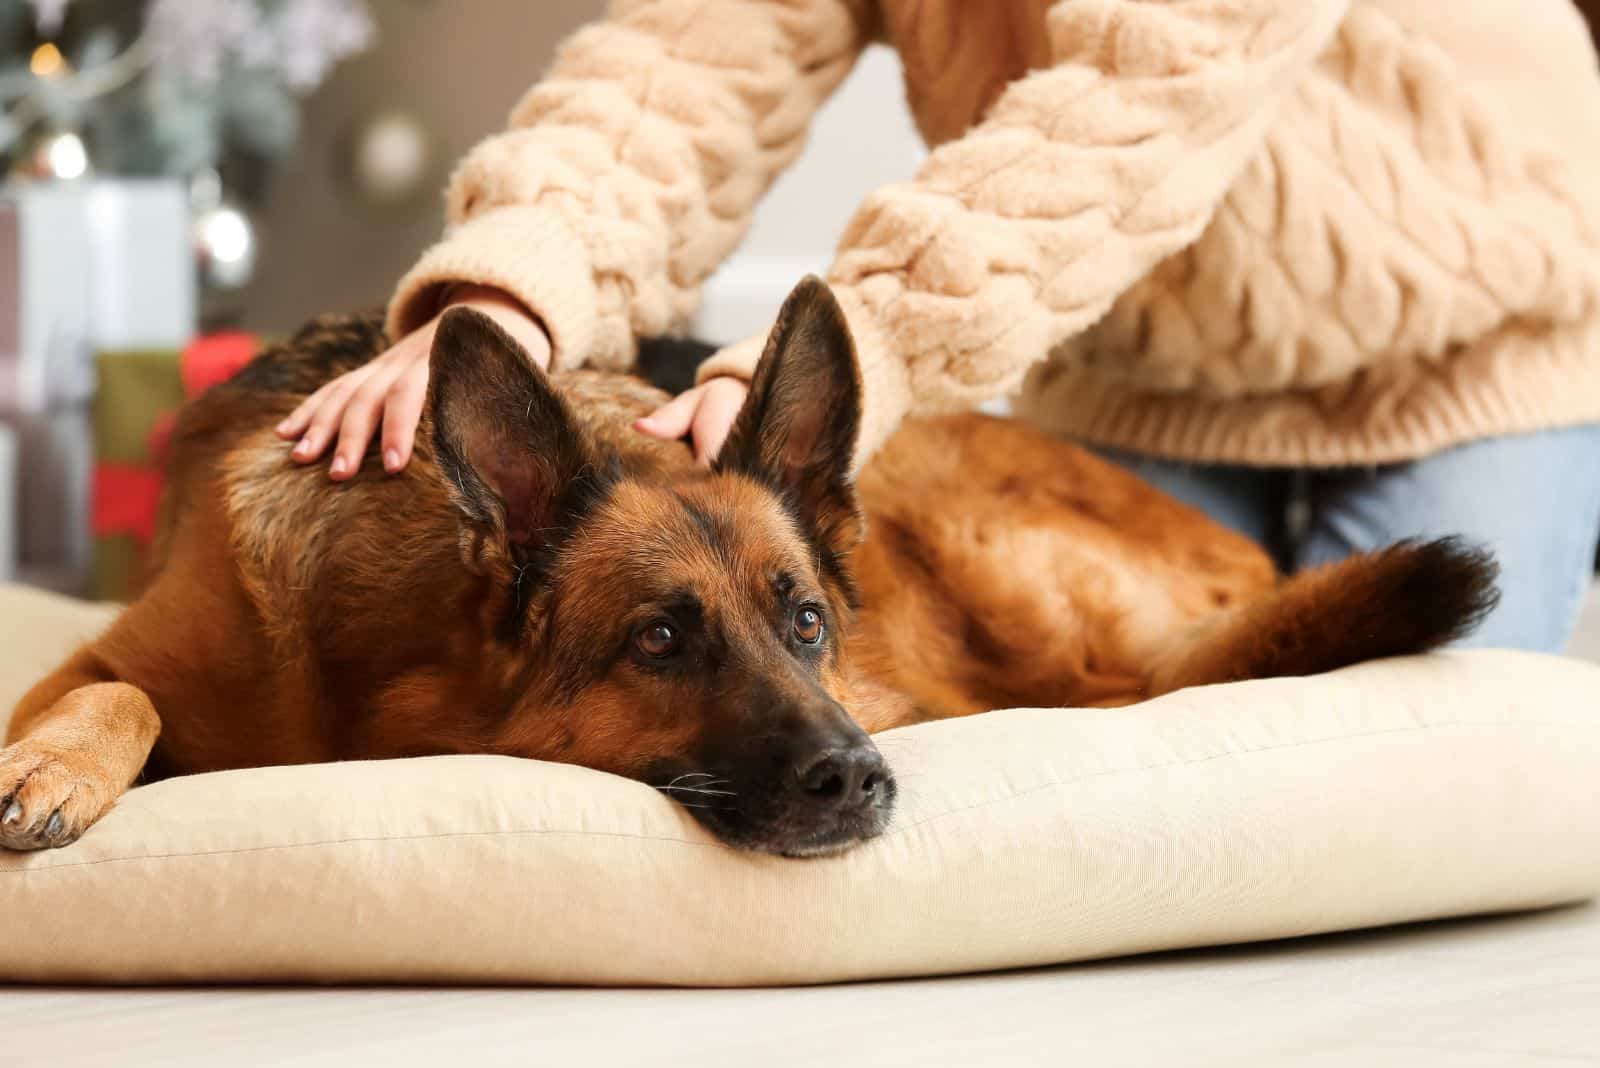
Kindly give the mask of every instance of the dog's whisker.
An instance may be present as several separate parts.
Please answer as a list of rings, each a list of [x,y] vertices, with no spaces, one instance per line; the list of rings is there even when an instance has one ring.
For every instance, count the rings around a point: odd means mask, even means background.
[[[684,787],[663,786],[656,789],[676,793],[689,793],[703,795],[737,796],[736,792],[731,790],[711,789],[683,786]]]
[[[726,783],[727,779],[717,779],[709,772],[692,772],[679,775],[665,785],[656,785],[656,789],[670,788],[674,787],[685,779],[702,778],[712,780],[701,785],[716,785]]]

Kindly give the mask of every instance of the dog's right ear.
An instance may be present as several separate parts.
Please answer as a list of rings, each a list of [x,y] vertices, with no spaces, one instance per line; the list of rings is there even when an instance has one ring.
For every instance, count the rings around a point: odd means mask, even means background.
[[[504,538],[514,558],[527,559],[563,533],[601,492],[603,465],[567,405],[519,343],[487,316],[468,307],[447,310],[437,328],[430,355],[429,394],[435,450],[451,496],[469,522]]]
[[[862,530],[853,487],[852,468],[862,409],[862,388],[854,347],[843,312],[827,285],[814,276],[803,279],[785,300],[753,376],[748,394],[716,462],[716,470],[742,474],[770,486],[790,501],[822,546],[843,557],[859,542]]]

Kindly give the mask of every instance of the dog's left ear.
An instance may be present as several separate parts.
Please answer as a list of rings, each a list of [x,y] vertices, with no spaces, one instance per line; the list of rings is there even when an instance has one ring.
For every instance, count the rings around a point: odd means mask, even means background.
[[[825,546],[842,555],[860,540],[861,524],[852,484],[852,466],[861,419],[862,387],[853,344],[842,310],[826,284],[810,275],[797,285],[783,304],[752,379],[750,392],[716,461],[717,470],[740,473],[772,486],[789,500]]]

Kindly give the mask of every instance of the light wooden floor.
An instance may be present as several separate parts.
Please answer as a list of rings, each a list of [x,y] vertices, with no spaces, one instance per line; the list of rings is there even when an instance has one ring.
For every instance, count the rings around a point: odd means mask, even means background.
[[[301,1065],[464,1066],[529,1064],[692,1066],[805,1065],[847,1066],[1028,1065],[1427,1065],[1442,1068],[1600,1064],[1600,911],[1592,907],[989,976],[779,991],[277,990],[12,991],[0,993],[4,1063],[23,1065]]]

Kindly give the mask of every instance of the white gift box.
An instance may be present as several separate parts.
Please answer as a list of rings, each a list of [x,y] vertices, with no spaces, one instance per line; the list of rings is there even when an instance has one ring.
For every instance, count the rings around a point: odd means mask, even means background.
[[[90,398],[94,389],[93,353],[107,349],[178,348],[189,340],[194,329],[197,297],[187,198],[177,181],[119,179],[13,185],[0,190],[0,413],[34,412]]]

